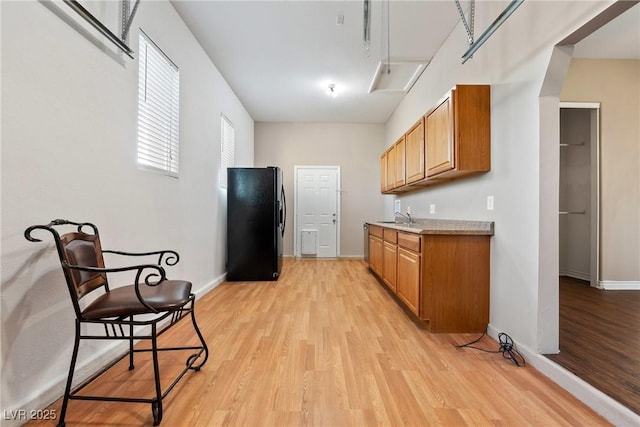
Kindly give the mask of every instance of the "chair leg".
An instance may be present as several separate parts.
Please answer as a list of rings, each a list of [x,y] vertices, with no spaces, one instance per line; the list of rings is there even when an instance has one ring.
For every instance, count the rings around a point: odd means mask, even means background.
[[[163,414],[162,401],[162,393],[160,381],[158,357],[157,332],[156,323],[152,323],[152,339],[151,337],[152,344],[152,353],[154,370],[154,374],[156,393],[156,398],[152,404],[153,425],[158,426],[162,419]]]
[[[204,359],[197,365],[189,367],[198,372],[206,362],[208,358],[208,347],[200,331],[195,318],[195,298],[191,303],[191,318],[195,331],[201,342],[202,346],[204,350]],[[187,364],[189,364],[192,358],[196,357],[195,353],[187,360]]]
[[[129,327],[129,370],[133,370],[135,368],[134,363],[134,340],[133,335],[134,337],[133,328],[134,330],[133,323],[133,316],[130,316],[129,319],[130,322]]]
[[[75,324],[75,338],[74,347],[71,360],[63,401],[60,413],[60,417],[57,426],[60,427],[65,427],[65,417],[71,391],[72,382],[78,353],[80,337],[80,323],[78,319],[76,319]]]

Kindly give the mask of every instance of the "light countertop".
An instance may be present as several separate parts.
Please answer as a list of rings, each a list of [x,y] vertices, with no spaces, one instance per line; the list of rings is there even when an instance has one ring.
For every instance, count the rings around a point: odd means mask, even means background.
[[[394,229],[401,231],[419,234],[446,234],[469,235],[494,235],[494,222],[490,221],[449,220],[445,219],[427,219],[415,218],[411,225],[401,222],[373,221],[367,224]]]

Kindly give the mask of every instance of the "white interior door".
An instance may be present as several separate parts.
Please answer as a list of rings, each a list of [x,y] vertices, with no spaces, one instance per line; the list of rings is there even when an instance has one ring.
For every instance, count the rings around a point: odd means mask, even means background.
[[[334,258],[338,256],[339,228],[339,167],[323,166],[295,166],[296,181],[295,198],[295,227],[294,242],[296,256],[309,256],[327,258]]]

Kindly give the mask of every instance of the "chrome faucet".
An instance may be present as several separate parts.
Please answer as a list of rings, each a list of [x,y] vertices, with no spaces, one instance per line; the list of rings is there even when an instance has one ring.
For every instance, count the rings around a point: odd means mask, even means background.
[[[395,214],[398,215],[399,215],[407,219],[407,225],[411,225],[413,222],[413,221],[410,214],[409,215],[408,211],[406,215],[399,211],[396,211]]]

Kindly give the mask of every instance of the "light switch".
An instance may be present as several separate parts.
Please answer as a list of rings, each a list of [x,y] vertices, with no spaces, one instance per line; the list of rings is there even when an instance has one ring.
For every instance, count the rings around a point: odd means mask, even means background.
[[[394,213],[397,212],[401,212],[401,200],[395,200],[395,208]]]
[[[429,213],[431,214],[435,214],[436,210],[436,208],[435,204],[430,204],[429,209]]]
[[[494,210],[494,196],[492,195],[488,196],[487,197],[487,210]]]

